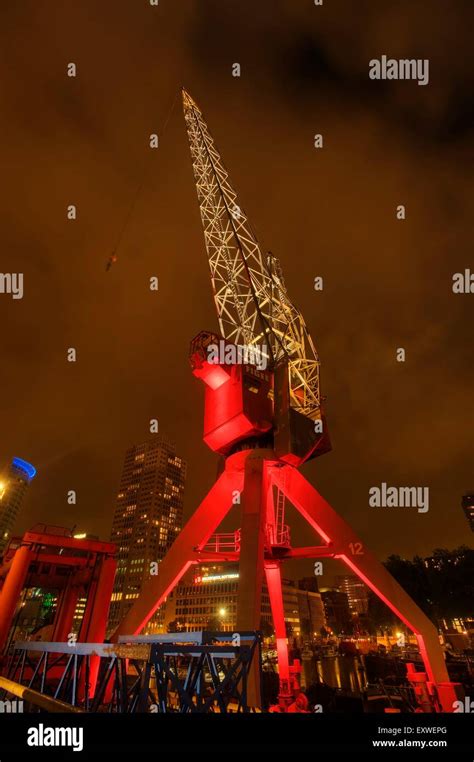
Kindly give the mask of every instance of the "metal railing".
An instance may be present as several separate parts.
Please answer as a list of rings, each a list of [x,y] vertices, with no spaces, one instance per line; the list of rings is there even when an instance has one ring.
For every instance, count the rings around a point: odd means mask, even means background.
[[[250,671],[256,659],[261,676],[261,653],[259,632],[220,633],[198,632],[145,636],[121,636],[119,644],[89,643],[75,643],[16,642],[9,658],[7,678],[0,685],[0,694],[21,695],[32,705],[32,710],[104,712],[120,713],[149,712],[165,713],[248,712],[247,688]]]
[[[239,528],[238,530],[228,533],[218,533],[211,535],[211,536],[202,550],[209,552],[221,553],[230,552],[240,552],[240,540],[241,536]]]

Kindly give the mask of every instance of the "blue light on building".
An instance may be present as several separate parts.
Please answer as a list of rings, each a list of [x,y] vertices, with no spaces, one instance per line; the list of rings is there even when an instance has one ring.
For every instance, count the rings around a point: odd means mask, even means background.
[[[14,457],[12,463],[13,467],[25,473],[30,482],[35,476],[37,472],[34,466],[26,461],[18,457]]]

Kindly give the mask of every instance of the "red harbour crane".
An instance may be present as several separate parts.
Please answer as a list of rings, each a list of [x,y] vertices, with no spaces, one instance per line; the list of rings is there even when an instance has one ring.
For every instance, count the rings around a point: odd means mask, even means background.
[[[203,331],[191,341],[190,358],[193,374],[205,383],[204,442],[225,459],[225,466],[219,478],[184,527],[160,565],[159,574],[145,582],[140,595],[113,636],[116,641],[119,635],[139,634],[154,613],[192,565],[207,562],[239,562],[236,631],[260,629],[262,585],[266,579],[276,636],[280,683],[280,702],[283,707],[292,700],[293,690],[288,654],[280,571],[285,559],[337,558],[375,592],[416,635],[427,673],[409,673],[422,704],[452,712],[456,686],[449,679],[436,628],[343,518],[324,499],[298,470],[302,463],[331,450],[320,394],[320,360],[303,318],[288,296],[279,261],[270,253],[263,255],[198,105],[183,88],[183,105],[220,333]],[[308,523],[312,545],[294,548],[285,515],[285,503],[291,503]],[[234,545],[215,532],[235,504],[240,507],[241,523]],[[253,704],[260,704],[258,683],[253,681]]]

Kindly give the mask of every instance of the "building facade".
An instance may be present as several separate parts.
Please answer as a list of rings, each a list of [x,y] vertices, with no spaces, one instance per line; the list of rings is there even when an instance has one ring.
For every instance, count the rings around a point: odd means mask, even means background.
[[[352,614],[360,615],[364,615],[368,613],[369,591],[366,585],[356,575],[338,575],[335,580],[337,589],[346,594],[348,598],[349,607]]]
[[[183,523],[183,503],[186,472],[186,463],[177,455],[174,443],[160,435],[156,435],[153,439],[132,447],[126,452],[113,521],[111,539],[118,547],[118,564],[110,610],[108,633],[112,632],[126,614],[139,594],[144,581],[157,571],[157,566],[171,546]],[[160,607],[149,627],[160,621],[165,607]]]
[[[12,531],[20,510],[26,493],[31,482],[36,474],[36,469],[28,462],[18,457],[14,457],[11,463],[5,471],[1,474],[0,481],[0,555],[2,555],[12,535]]]
[[[340,590],[331,588],[322,588],[321,593],[328,629],[337,635],[350,635],[353,631],[353,620],[349,605],[348,595]]]
[[[196,566],[186,574],[172,593],[168,596],[162,631],[156,626],[155,632],[173,630],[192,632],[205,629],[234,632],[236,628],[237,600],[239,580],[239,570],[237,564],[228,565],[216,564]],[[320,593],[300,588],[291,580],[283,580],[282,588],[285,618],[289,637],[308,639],[320,634],[320,629],[325,623],[323,606]],[[270,600],[265,583],[262,592],[261,615],[260,625],[265,635],[270,633],[272,622]]]
[[[301,635],[302,640],[311,641],[321,635],[321,630],[326,627],[326,619],[323,601],[320,593],[316,576],[303,578],[298,581],[298,605]]]

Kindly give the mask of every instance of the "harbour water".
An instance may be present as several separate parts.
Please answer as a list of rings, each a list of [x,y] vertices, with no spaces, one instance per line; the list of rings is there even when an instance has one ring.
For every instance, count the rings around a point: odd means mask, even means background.
[[[301,681],[303,689],[316,682],[322,682],[331,687],[341,689],[345,692],[349,692],[358,695],[364,690],[367,682],[365,665],[363,656],[345,655],[327,656],[303,658],[302,663]]]

